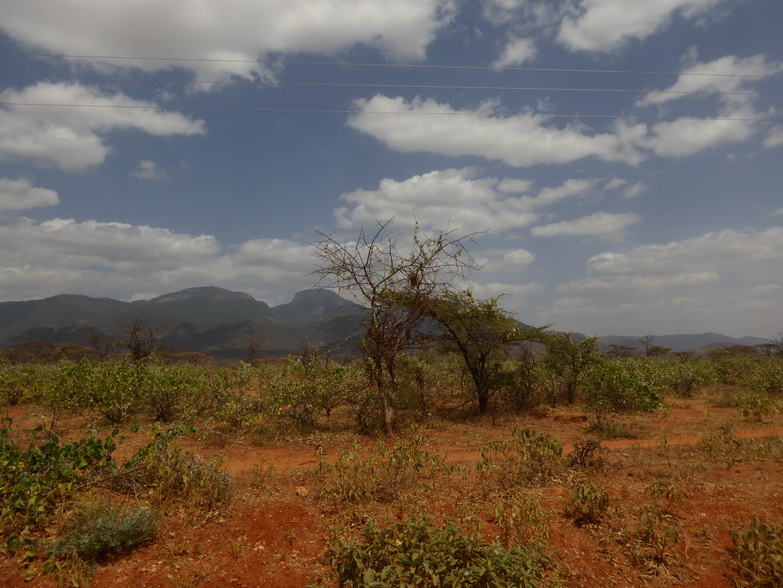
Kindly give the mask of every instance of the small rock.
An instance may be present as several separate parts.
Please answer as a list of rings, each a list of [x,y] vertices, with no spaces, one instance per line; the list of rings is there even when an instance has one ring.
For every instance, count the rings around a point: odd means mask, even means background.
[[[306,487],[302,486],[298,486],[295,488],[295,492],[298,496],[302,497],[306,497],[309,496],[309,492]]]

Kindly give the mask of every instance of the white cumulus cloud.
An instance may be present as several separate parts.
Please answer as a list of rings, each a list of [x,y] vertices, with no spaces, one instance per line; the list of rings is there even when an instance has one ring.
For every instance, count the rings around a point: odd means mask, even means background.
[[[31,161],[40,165],[53,165],[70,172],[83,172],[103,163],[110,150],[104,136],[111,131],[119,129],[133,129],[162,137],[177,135],[197,135],[206,133],[203,121],[190,119],[179,113],[160,111],[154,103],[132,99],[119,92],[110,94],[78,83],[59,83],[41,82],[21,90],[10,89],[0,93],[0,101],[6,104],[0,108],[0,160],[18,160]],[[68,105],[67,108],[55,105]]]
[[[641,221],[642,217],[635,213],[621,213],[617,214],[604,212],[599,212],[570,221],[564,221],[531,228],[531,234],[538,237],[583,236],[594,236],[606,240],[613,240],[624,236],[626,228]]]
[[[724,103],[745,103],[756,97],[756,93],[747,87],[758,82],[759,77],[777,75],[783,68],[783,63],[769,61],[763,54],[746,58],[734,56],[727,56],[705,63],[698,62],[683,70],[674,84],[664,90],[650,92],[638,101],[638,105],[660,104],[674,100],[697,97],[699,93],[718,93]]]
[[[725,0],[647,0],[635,2],[630,6],[628,0],[580,0],[573,14],[566,17],[562,21],[557,39],[569,49],[587,51],[612,51],[632,39],[644,39],[668,26],[675,13],[690,19]]]
[[[770,147],[775,147],[783,145],[783,126],[774,126],[768,133],[764,141],[765,146]]]
[[[66,292],[100,296],[127,297],[127,292],[154,293],[168,292],[190,286],[216,285],[247,292],[269,303],[288,302],[294,290],[312,287],[315,281],[307,275],[316,267],[311,245],[280,239],[260,239],[245,242],[236,247],[224,248],[213,236],[176,233],[166,229],[125,223],[53,219],[39,223],[27,218],[0,217],[0,248],[3,252],[3,265],[0,269],[0,300],[19,300],[44,297]]]
[[[419,222],[421,227],[439,230],[458,230],[462,232],[478,232],[486,230],[497,232],[530,226],[538,217],[524,196],[506,191],[515,180],[501,180],[491,177],[477,178],[477,170],[470,168],[455,169],[451,168],[414,176],[402,181],[383,179],[376,190],[359,190],[341,195],[341,199],[350,205],[335,210],[338,226],[344,228],[373,226],[376,219],[382,220],[394,218],[397,225],[412,227],[415,222]],[[526,181],[515,185],[523,189],[529,186]]]
[[[141,160],[132,175],[138,179],[155,181],[160,180],[165,180],[168,176],[168,172],[164,169],[160,168],[154,161],[148,160]]]
[[[177,67],[192,70],[198,75],[219,79],[235,76],[251,79],[272,77],[275,70],[258,60],[271,53],[307,52],[333,54],[359,44],[374,46],[396,59],[420,59],[439,28],[450,22],[455,12],[454,0],[336,0],[324,3],[307,0],[227,0],[212,3],[199,0],[113,2],[108,4],[102,0],[29,0],[4,4],[0,25],[6,34],[30,47],[57,55],[94,57],[68,57],[72,61],[104,69],[135,68],[150,71]],[[143,60],[116,60],[110,56],[158,58]]]
[[[534,58],[537,52],[535,41],[531,38],[523,37],[525,38],[513,38],[506,44],[500,57],[493,63],[493,67],[500,69],[512,66],[519,66]]]
[[[780,292],[783,288],[783,276],[770,270],[783,263],[783,226],[762,230],[726,230],[670,243],[642,245],[624,252],[607,252],[591,257],[587,263],[587,278],[560,285],[555,292],[562,296],[553,300],[541,314],[542,320],[576,328],[599,319],[603,334],[612,334],[616,326],[625,332],[649,332],[653,327],[659,334],[698,332],[706,325],[721,323],[723,329],[736,334],[766,333],[779,327],[769,327],[769,316],[779,316],[783,309]]]
[[[751,111],[737,111],[726,112],[721,117],[698,119],[680,118],[676,120],[657,123],[651,127],[651,135],[645,146],[652,148],[657,155],[668,157],[680,157],[693,155],[708,149],[726,145],[745,142],[756,133],[756,129],[752,121],[757,115]]]
[[[620,122],[615,125],[614,133],[602,133],[590,134],[577,125],[569,124],[559,127],[540,115],[495,116],[496,103],[489,102],[476,109],[454,109],[448,104],[442,104],[430,99],[417,98],[409,102],[403,98],[378,95],[370,99],[355,101],[355,108],[359,111],[348,121],[350,126],[379,140],[396,150],[405,152],[426,151],[452,156],[473,155],[492,160],[499,160],[516,167],[528,167],[540,164],[564,164],[591,157],[603,160],[637,164],[642,158],[634,146],[646,129],[645,125],[628,126]]]
[[[56,191],[48,189],[33,186],[29,180],[22,178],[14,180],[6,178],[0,178],[0,210],[22,210],[40,207],[51,206],[59,204],[59,197]]]

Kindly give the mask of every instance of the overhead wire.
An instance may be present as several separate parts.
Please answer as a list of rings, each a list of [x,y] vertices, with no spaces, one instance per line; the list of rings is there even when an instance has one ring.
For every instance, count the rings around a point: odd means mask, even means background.
[[[553,87],[436,84],[367,83],[363,82],[337,82],[315,81],[310,82],[246,80],[192,80],[168,78],[164,79],[156,78],[49,76],[16,76],[0,75],[0,79],[7,79],[45,81],[93,82],[112,83],[149,83],[172,84],[241,85],[275,87],[279,86],[326,87],[350,87],[380,89],[403,89],[470,90],[536,92],[612,93],[687,95],[710,96],[750,96],[783,97],[783,93],[743,92],[735,91],[690,91],[612,88]]]
[[[239,85],[307,87],[346,87],[375,89],[426,90],[470,90],[522,92],[617,93],[668,95],[782,97],[783,93],[696,90],[692,91],[613,88],[515,86],[446,84],[409,84],[391,83],[255,80],[200,80],[123,77],[45,76],[6,76],[0,79],[117,83],[133,83]],[[577,113],[561,114],[542,112],[518,112],[514,113],[455,111],[379,111],[338,108],[303,108],[224,106],[211,107],[120,104],[43,103],[7,100],[0,102],[0,106],[68,108],[100,108],[153,109],[167,111],[211,111],[399,115],[426,115],[510,118],[519,117],[606,119],[624,118],[638,120],[695,120],[761,122],[781,122],[783,119],[736,116],[676,116],[620,114],[583,114]],[[94,55],[59,55],[39,53],[0,52],[0,56],[105,60],[132,60],[168,62],[241,63],[288,65],[437,69],[607,74],[700,76],[760,79],[783,79],[783,75],[725,74],[705,72],[686,72],[561,68],[508,67],[500,69],[491,66],[382,63],[282,60],[260,60]]]
[[[638,75],[676,75],[765,79],[783,79],[783,75],[729,74],[706,72],[639,70],[625,70],[574,68],[550,68],[511,66],[500,68],[493,66],[434,64],[415,64],[337,61],[316,61],[277,59],[273,60],[251,59],[201,58],[146,56],[123,56],[31,53],[19,52],[0,52],[0,56],[12,56],[33,58],[99,60],[158,61],[175,63],[182,62],[207,63],[240,63],[323,66],[358,67],[438,69],[545,72],[621,74]]]
[[[0,106],[71,108],[124,109],[203,112],[208,111],[302,113],[378,115],[406,116],[445,116],[495,118],[539,118],[543,119],[554,118],[614,119],[621,118],[636,120],[684,120],[707,121],[768,122],[783,122],[783,118],[686,116],[627,115],[607,114],[566,114],[531,112],[504,113],[500,112],[434,111],[391,111],[348,109],[261,107],[241,107],[221,106],[217,107],[145,105],[137,104],[87,104],[65,103],[40,103],[5,101],[0,101]]]

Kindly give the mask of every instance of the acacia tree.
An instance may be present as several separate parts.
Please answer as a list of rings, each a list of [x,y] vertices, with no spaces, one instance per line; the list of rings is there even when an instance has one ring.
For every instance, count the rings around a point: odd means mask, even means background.
[[[457,353],[461,358],[472,379],[480,414],[486,413],[492,394],[497,390],[500,363],[508,351],[510,344],[524,340],[530,341],[539,339],[543,329],[528,328],[523,330],[514,317],[499,306],[500,296],[482,300],[474,297],[470,290],[446,293],[428,301],[427,314],[437,323],[434,332],[430,335],[441,349]]]
[[[576,397],[576,393],[584,374],[588,368],[601,360],[596,337],[589,337],[579,340],[570,333],[562,332],[553,332],[547,334],[543,341],[547,348],[545,360],[550,369],[560,377],[567,404],[574,404]],[[553,395],[553,406],[557,397]]]
[[[128,314],[122,318],[121,329],[123,334],[124,344],[128,350],[133,363],[137,363],[152,356],[157,348],[161,334],[162,328],[152,324],[142,315],[132,315]]]
[[[466,247],[477,234],[454,236],[452,232],[441,232],[431,238],[423,234],[416,225],[410,248],[403,250],[398,242],[398,237],[390,232],[391,220],[376,221],[376,231],[367,234],[362,228],[356,241],[342,242],[330,235],[317,231],[322,240],[314,245],[322,266],[313,273],[321,277],[318,284],[340,291],[347,291],[366,307],[367,311],[363,321],[364,335],[360,345],[370,380],[374,384],[382,412],[385,431],[391,434],[397,388],[397,359],[400,351],[421,345],[423,335],[421,325],[426,315],[427,302],[449,291],[455,281],[477,268]]]

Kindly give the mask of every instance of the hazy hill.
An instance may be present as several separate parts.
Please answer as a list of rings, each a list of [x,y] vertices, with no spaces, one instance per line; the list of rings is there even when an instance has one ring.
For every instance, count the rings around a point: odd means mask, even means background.
[[[675,352],[698,351],[704,348],[714,347],[718,344],[725,346],[741,345],[752,346],[770,342],[768,339],[753,337],[734,338],[711,332],[699,334],[680,334],[656,336],[652,337],[650,345],[668,348]],[[616,345],[634,348],[638,351],[644,351],[643,337],[612,336],[598,338],[600,345],[605,348],[611,345]]]
[[[126,302],[103,298],[64,294],[40,300],[0,303],[0,347],[31,341],[60,344],[67,343],[83,344],[89,335],[120,337],[127,332],[127,318],[143,319],[159,330],[161,343],[176,348],[201,351],[218,358],[237,359],[247,356],[251,343],[259,345],[258,350],[269,355],[282,355],[299,351],[305,346],[338,350],[350,349],[358,330],[358,321],[365,311],[361,306],[329,290],[315,289],[298,292],[290,302],[273,307],[246,294],[215,287],[188,288],[144,301]],[[757,345],[768,341],[757,337],[733,338],[714,333],[655,336],[650,343],[676,352],[705,350],[718,345]],[[642,337],[610,336],[598,339],[604,349],[614,344],[643,351]]]
[[[361,306],[340,297],[334,292],[318,289],[299,292],[290,303],[272,307],[246,294],[215,287],[186,289],[144,301],[128,302],[77,295],[59,295],[41,300],[0,303],[0,345],[10,345],[30,341],[83,344],[88,334],[100,334],[109,337],[121,337],[129,318],[142,319],[159,329],[162,344],[178,348],[201,351],[219,358],[241,358],[247,355],[251,341],[260,342],[259,350],[275,356],[299,351],[304,344],[331,349],[347,346],[357,330],[357,322],[364,312]]]

